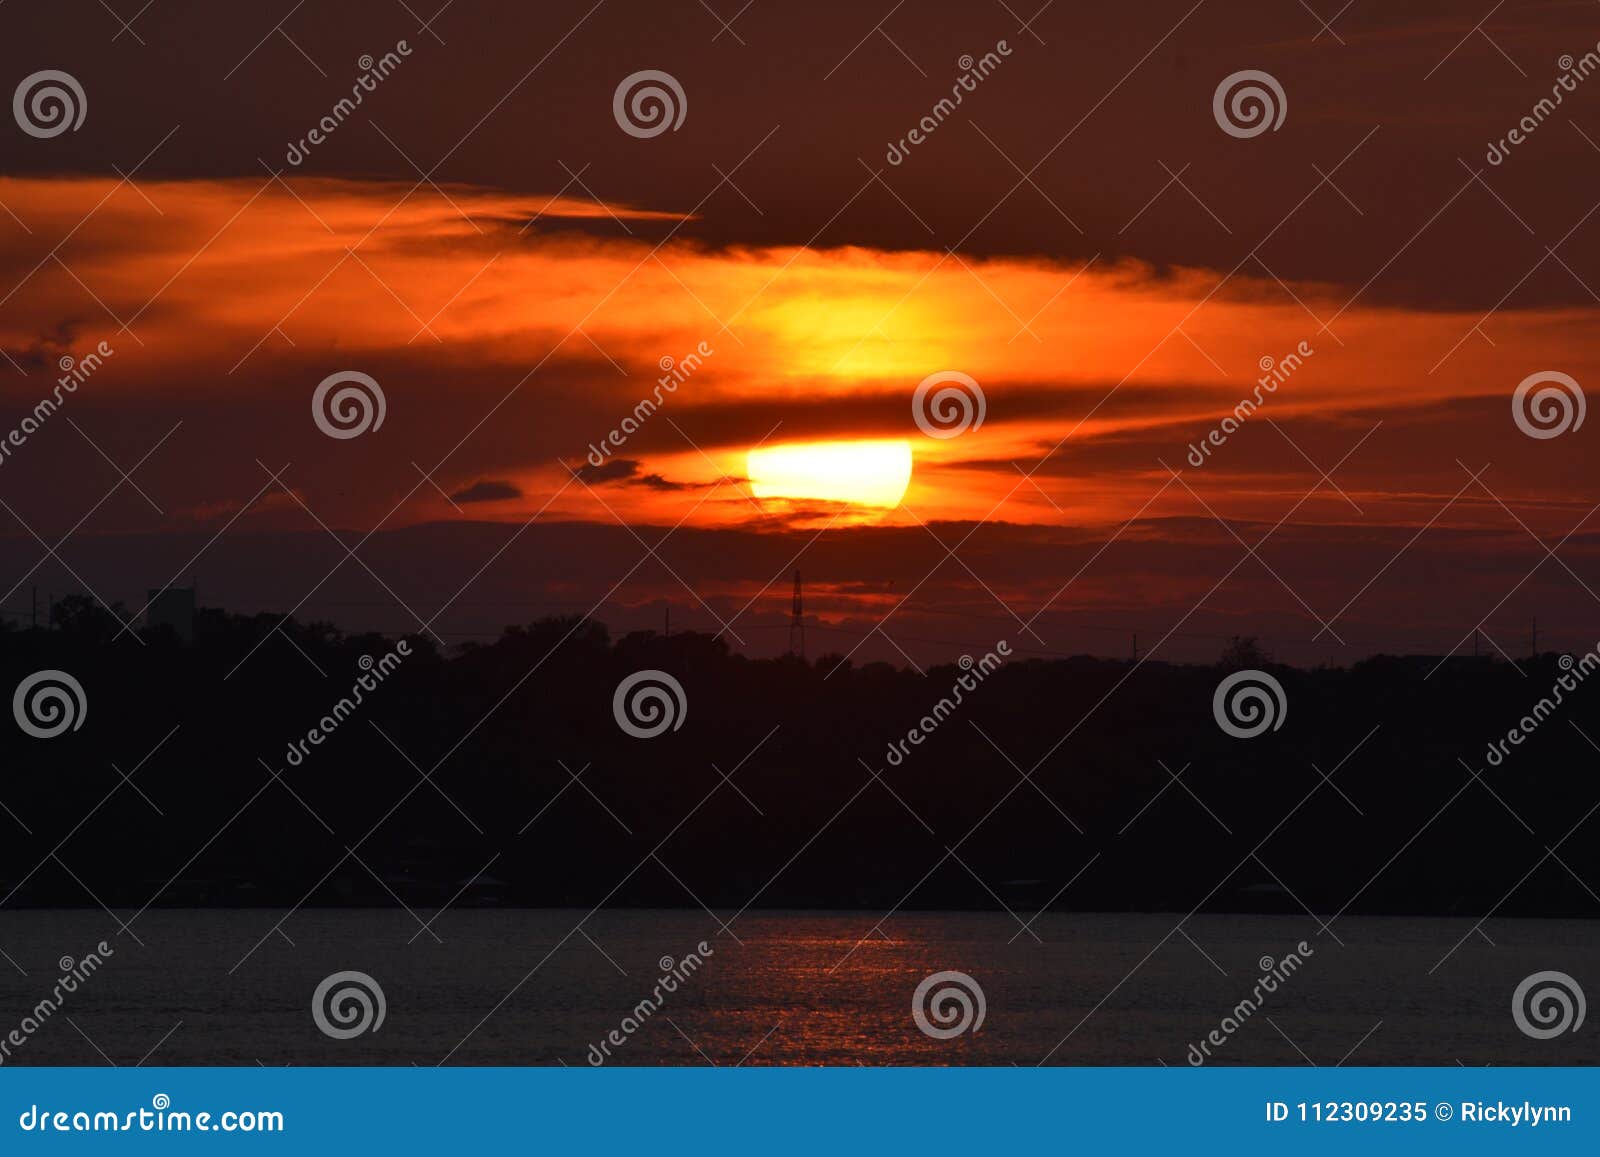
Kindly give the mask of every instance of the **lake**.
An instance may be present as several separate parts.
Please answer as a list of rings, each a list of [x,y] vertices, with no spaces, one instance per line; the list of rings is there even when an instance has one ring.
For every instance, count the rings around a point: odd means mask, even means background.
[[[1023,926],[1007,913],[902,913],[877,926],[878,913],[754,911],[713,916],[701,911],[582,910],[448,909],[423,931],[433,912],[321,909],[296,911],[277,929],[282,910],[149,910],[122,933],[106,912],[21,910],[0,912],[0,1034],[1,1038],[55,988],[63,955],[78,962],[104,938],[113,952],[7,1059],[8,1064],[428,1064],[581,1065],[614,1029],[626,1039],[609,1045],[609,1064],[896,1065],[1178,1065],[1214,1029],[1227,1036],[1208,1064],[1600,1064],[1600,1022],[1542,1041],[1523,1035],[1512,1016],[1512,993],[1533,972],[1560,970],[1600,995],[1600,923],[1586,921],[1469,919],[1349,917],[1323,931],[1311,917],[1198,915],[1126,914],[1046,914]],[[382,989],[386,1015],[377,1030],[337,1040],[321,1032],[312,1016],[312,996],[323,979],[342,970],[367,973]],[[925,977],[950,970],[970,975],[982,993],[983,1023],[944,1040],[922,1032],[912,1014],[912,996]],[[1243,1017],[1234,1016],[1268,967],[1285,975]],[[640,1001],[653,998],[664,971],[684,974],[646,1015],[635,1017]],[[703,940],[710,950],[690,974],[685,963]],[[1309,949],[1291,969],[1285,962],[1303,940]]]

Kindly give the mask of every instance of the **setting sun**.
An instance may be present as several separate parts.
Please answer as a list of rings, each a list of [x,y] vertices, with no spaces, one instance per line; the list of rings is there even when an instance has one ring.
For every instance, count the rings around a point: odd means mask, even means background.
[[[843,502],[869,506],[891,508],[900,503],[910,482],[912,463],[910,444],[904,440],[802,443],[750,450],[748,457],[748,472],[753,492],[758,498],[810,499]]]

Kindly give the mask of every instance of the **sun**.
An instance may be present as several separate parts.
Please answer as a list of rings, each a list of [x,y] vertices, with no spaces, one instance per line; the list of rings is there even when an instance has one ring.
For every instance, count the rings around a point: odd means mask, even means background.
[[[797,443],[750,450],[746,469],[756,498],[806,499],[849,503],[862,506],[893,508],[902,501],[911,479],[912,459],[910,443],[902,440]]]

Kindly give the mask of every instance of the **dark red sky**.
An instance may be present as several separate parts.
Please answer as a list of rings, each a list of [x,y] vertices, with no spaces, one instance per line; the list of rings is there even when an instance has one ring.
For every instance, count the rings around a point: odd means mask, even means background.
[[[1175,657],[1208,657],[1230,633],[1259,633],[1285,658],[1344,661],[1378,649],[1446,651],[1482,621],[1498,646],[1521,653],[1536,614],[1550,646],[1587,648],[1599,636],[1591,424],[1544,441],[1524,436],[1511,417],[1516,384],[1543,370],[1591,383],[1600,253],[1600,79],[1579,79],[1499,165],[1485,157],[1600,39],[1600,6],[1568,4],[1441,4],[1153,3],[1137,8],[934,3],[696,5],[450,3],[427,28],[398,0],[251,11],[158,0],[125,29],[97,3],[0,7],[6,85],[46,68],[70,72],[87,94],[84,125],[49,140],[0,131],[0,346],[6,430],[50,392],[57,362],[108,343],[116,352],[0,469],[0,576],[17,611],[34,583],[142,605],[142,590],[193,570],[208,601],[404,629],[426,619],[454,638],[549,610],[597,612],[611,622],[721,626],[757,654],[782,644],[789,569],[805,571],[822,647],[847,648],[905,598],[863,653],[927,658],[1003,636],[1041,651],[1126,653],[1133,633]],[[749,497],[743,455],[754,444],[864,438],[909,440],[916,464],[903,507],[891,512],[765,505]],[[348,442],[324,437],[310,420],[311,390],[346,368],[378,379],[388,404],[384,426]],[[909,409],[917,382],[945,369],[971,373],[986,393],[985,425],[948,442],[923,436]],[[681,358],[703,341],[716,352],[602,471],[567,472],[650,391],[661,357]],[[646,140],[620,131],[611,102],[621,78],[645,68],[671,73],[687,95],[682,128]],[[1245,140],[1223,133],[1212,112],[1218,82],[1244,68],[1271,73],[1286,93],[1283,125]],[[1252,390],[1261,358],[1281,359],[1304,341],[1315,354],[1200,468],[1184,458]],[[403,39],[411,55],[299,166],[284,158],[363,72]],[[898,165],[884,159],[978,57],[1005,42],[1008,56]],[[342,556],[327,528],[364,547],[318,587]]]

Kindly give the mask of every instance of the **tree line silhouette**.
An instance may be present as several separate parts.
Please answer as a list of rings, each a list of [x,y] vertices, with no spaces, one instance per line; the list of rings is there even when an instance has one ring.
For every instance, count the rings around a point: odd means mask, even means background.
[[[1093,658],[1004,660],[893,767],[884,753],[925,717],[966,671],[955,663],[919,671],[839,657],[748,659],[711,635],[636,633],[613,639],[599,622],[556,617],[506,629],[497,642],[446,648],[420,634],[353,710],[335,709],[397,640],[270,616],[200,609],[191,643],[164,627],[122,633],[117,617],[85,598],[57,603],[49,628],[0,629],[0,673],[8,690],[42,669],[68,672],[84,689],[80,726],[37,740],[9,721],[0,790],[0,894],[6,906],[472,905],[943,909],[1344,912],[1593,916],[1600,908],[1600,776],[1600,678],[1579,687],[1496,767],[1484,755],[1567,670],[1555,654],[1524,660],[1378,656],[1345,668],[1276,665],[1246,638],[1210,666]],[[1217,725],[1212,693],[1238,668],[1264,668],[1282,685],[1286,708],[1280,728],[1239,740]],[[640,670],[666,671],[684,689],[680,725],[643,740],[619,727],[612,702],[619,683]]]

